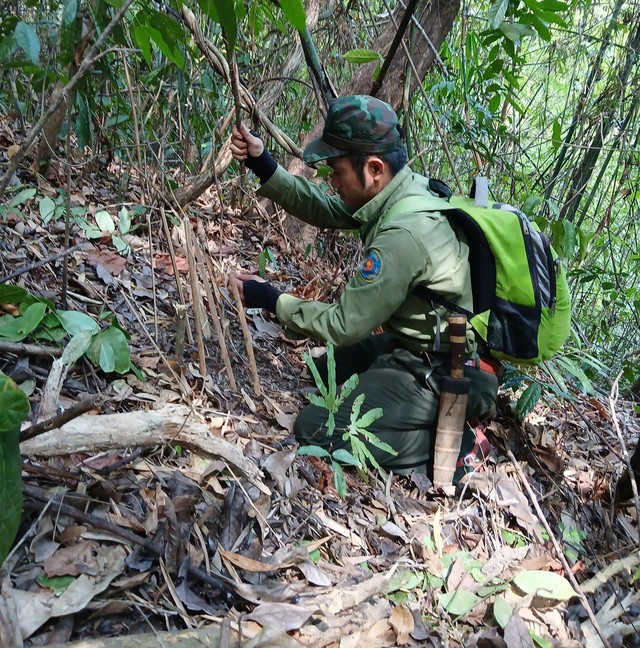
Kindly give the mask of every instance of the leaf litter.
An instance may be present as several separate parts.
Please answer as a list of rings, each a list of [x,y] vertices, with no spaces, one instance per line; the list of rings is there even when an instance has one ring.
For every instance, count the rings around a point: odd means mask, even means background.
[[[638,437],[639,425],[631,403],[620,402],[613,413],[604,394],[574,395],[573,412],[560,399],[537,405],[522,424],[504,415],[486,430],[499,450],[498,460],[481,473],[468,476],[455,497],[434,497],[424,476],[363,479],[347,472],[348,495],[338,499],[329,467],[313,457],[296,456],[291,429],[309,386],[301,354],[316,351],[309,343],[285,339],[275,322],[262,314],[248,314],[262,394],[256,397],[235,305],[225,286],[225,274],[234,269],[256,270],[257,240],[269,246],[273,261],[266,269],[270,279],[284,281],[294,293],[309,299],[335,297],[359,252],[351,238],[325,234],[325,256],[310,259],[288,245],[277,219],[267,224],[251,211],[220,221],[208,209],[206,193],[190,210],[186,224],[204,233],[203,248],[211,251],[213,287],[225,337],[204,339],[205,376],[200,372],[196,330],[190,330],[184,357],[175,357],[175,304],[191,301],[189,250],[181,225],[170,224],[171,242],[159,230],[154,240],[133,221],[127,250],[118,252],[110,235],[88,242],[83,227],[72,226],[72,244],[81,244],[69,254],[69,309],[90,315],[97,323],[104,310],[113,312],[130,335],[131,356],[139,375],[105,376],[83,357],[71,365],[59,392],[60,403],[72,404],[90,393],[105,394],[99,416],[162,412],[172,403],[185,408],[192,435],[179,437],[180,425],[153,446],[138,447],[135,434],[122,447],[78,448],[40,459],[33,452],[24,457],[25,509],[16,547],[4,565],[10,584],[2,589],[19,611],[19,629],[26,646],[48,645],[52,639],[108,646],[108,638],[152,632],[148,641],[206,639],[211,645],[276,646],[601,646],[601,639],[571,583],[506,451],[513,451],[551,527],[609,645],[640,645],[636,508],[613,505],[608,496],[620,467],[612,421],[619,416],[630,444]],[[56,192],[46,181],[26,180],[30,193],[7,199],[11,217],[0,223],[0,273],[5,276],[62,249],[64,230],[41,199]],[[36,412],[52,366],[51,358],[1,352],[0,368],[21,384],[35,383],[31,404]],[[107,176],[84,178],[85,192],[72,196],[110,232],[119,216],[105,206],[119,189]],[[14,282],[32,293],[54,299],[60,294],[61,258],[17,276]],[[232,389],[222,359],[222,345],[228,350],[239,389]],[[228,458],[239,456],[255,468],[250,477]],[[135,185],[122,200],[138,201]],[[2,311],[17,315],[20,309],[6,303]]]

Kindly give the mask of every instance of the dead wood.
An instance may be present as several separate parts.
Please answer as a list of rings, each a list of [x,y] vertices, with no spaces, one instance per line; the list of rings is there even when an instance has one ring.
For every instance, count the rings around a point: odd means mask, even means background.
[[[60,427],[70,421],[96,407],[102,396],[95,394],[76,403],[63,412],[44,421],[36,423],[21,431],[20,436],[20,441],[26,441],[36,437],[49,431]]]
[[[261,473],[256,465],[241,454],[237,448],[221,438],[213,436],[207,424],[193,419],[191,409],[182,405],[167,405],[160,409],[97,416],[83,415],[56,429],[21,444],[21,453],[30,456],[56,456],[82,452],[92,453],[128,447],[143,447],[148,448],[160,445],[177,444],[192,452],[225,461],[253,482],[264,492],[266,488],[260,480]]]
[[[20,356],[26,355],[31,356],[60,357],[62,353],[62,349],[57,347],[53,347],[41,345],[12,342],[0,341],[0,353],[7,353]]]

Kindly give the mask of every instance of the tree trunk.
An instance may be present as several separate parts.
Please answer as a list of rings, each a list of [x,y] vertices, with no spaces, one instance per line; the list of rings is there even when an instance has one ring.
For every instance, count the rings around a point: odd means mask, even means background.
[[[411,92],[415,91],[418,83],[422,83],[424,77],[435,61],[435,54],[439,49],[450,30],[459,10],[459,0],[449,0],[441,2],[422,2],[415,16],[429,38],[430,44],[419,34],[411,55],[420,77],[411,79]],[[404,48],[400,46],[392,60],[382,85],[376,96],[390,104],[397,110],[402,104],[403,92],[408,66]],[[369,94],[374,80],[373,76],[377,63],[374,62],[360,66],[347,85],[341,90],[340,95]],[[315,239],[315,228],[292,218],[286,218],[285,223],[286,234],[302,248]],[[370,47],[384,56],[393,42],[396,31],[404,13],[404,7],[399,7],[394,14],[394,18]],[[300,160],[293,158],[287,168],[292,173],[310,178],[314,172]],[[324,121],[320,120],[301,144],[305,144],[318,136],[322,133]]]

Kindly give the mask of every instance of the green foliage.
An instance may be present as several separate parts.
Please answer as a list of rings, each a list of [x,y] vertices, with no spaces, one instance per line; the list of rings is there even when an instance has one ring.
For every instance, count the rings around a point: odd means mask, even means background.
[[[122,329],[112,313],[105,314],[102,319],[106,326],[102,327],[90,316],[82,312],[59,310],[50,301],[32,296],[20,287],[5,284],[0,286],[0,304],[13,304],[19,307],[20,314],[0,316],[0,339],[13,342],[19,342],[29,337],[54,341],[59,341],[67,336],[72,337],[81,333],[88,333],[90,337],[85,353],[95,366],[99,367],[106,373],[116,372],[122,374],[132,369],[129,346],[130,335]]]
[[[338,448],[330,452],[319,446],[303,446],[298,449],[298,454],[330,459],[333,469],[335,487],[340,497],[346,497],[347,487],[342,464],[355,467],[362,476],[366,478],[368,467],[371,466],[381,472],[381,468],[369,449],[367,443],[392,455],[397,455],[396,451],[367,429],[384,414],[381,408],[374,408],[360,415],[366,394],[359,394],[354,400],[351,410],[349,426],[340,435],[350,449]],[[336,369],[333,345],[327,344],[327,361],[328,377],[326,386],[312,358],[307,354],[303,357],[313,376],[321,395],[308,394],[307,397],[311,403],[328,411],[327,435],[332,436],[335,431],[335,420],[334,415],[359,382],[358,374],[353,374],[341,387],[340,392],[337,396]]]
[[[8,376],[0,371],[0,567],[8,554],[18,529],[22,508],[21,465],[19,446],[20,425],[29,413],[29,403],[25,395]]]

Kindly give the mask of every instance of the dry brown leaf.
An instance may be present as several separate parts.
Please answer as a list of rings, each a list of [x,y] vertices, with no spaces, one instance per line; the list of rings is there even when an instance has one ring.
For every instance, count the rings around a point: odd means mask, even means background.
[[[46,576],[50,578],[54,576],[74,576],[84,573],[88,573],[92,570],[91,563],[95,562],[92,556],[93,542],[85,540],[71,546],[59,549],[49,558],[45,561],[43,565]]]
[[[86,259],[89,264],[97,268],[100,266],[111,275],[116,276],[122,272],[126,264],[126,259],[117,253],[111,250],[102,250],[95,248],[86,253]]]
[[[263,573],[271,572],[294,566],[296,562],[287,562],[270,565],[227,550],[219,546],[218,549],[222,557],[241,569],[252,572]]]
[[[274,627],[285,632],[301,628],[311,616],[312,610],[305,607],[286,603],[264,603],[256,607],[251,614],[247,615],[245,618],[255,621],[261,625]]]
[[[408,643],[410,638],[410,634],[414,629],[414,621],[413,616],[409,610],[402,605],[397,605],[392,611],[389,622],[393,628],[396,635],[396,641],[398,645],[404,645]]]

